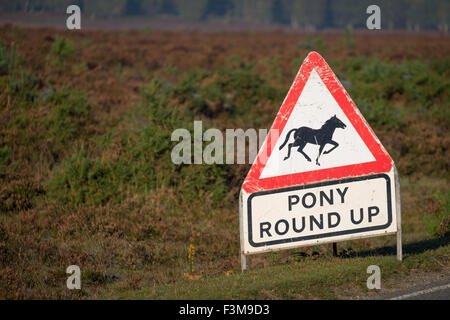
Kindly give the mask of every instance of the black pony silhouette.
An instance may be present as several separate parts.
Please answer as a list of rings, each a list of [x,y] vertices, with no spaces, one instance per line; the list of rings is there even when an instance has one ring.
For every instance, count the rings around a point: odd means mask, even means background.
[[[279,150],[281,150],[287,143],[292,132],[295,132],[294,136],[295,142],[288,144],[288,153],[284,160],[287,160],[290,156],[292,146],[293,147],[298,147],[297,151],[299,152],[310,162],[311,160],[307,154],[303,150],[307,143],[315,144],[320,146],[318,155],[316,159],[316,165],[321,165],[318,161],[321,154],[326,144],[330,144],[334,146],[330,149],[322,153],[327,154],[336,149],[339,145],[338,143],[332,140],[332,137],[336,128],[340,128],[344,129],[347,126],[335,115],[326,121],[320,129],[314,129],[307,127],[294,128],[288,132],[284,143],[280,146]]]

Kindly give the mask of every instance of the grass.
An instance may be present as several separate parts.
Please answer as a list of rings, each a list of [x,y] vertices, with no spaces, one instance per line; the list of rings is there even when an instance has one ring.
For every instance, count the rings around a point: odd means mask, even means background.
[[[39,80],[22,67],[24,63],[23,59],[17,52],[17,48],[15,44],[11,45],[8,49],[4,43],[0,41],[0,87],[4,93],[9,97],[14,96],[20,99],[18,101],[22,106],[25,103],[33,103],[37,100],[36,89],[39,85]],[[5,101],[9,104],[15,102],[8,99]]]
[[[50,66],[55,67],[64,67],[67,62],[76,54],[73,43],[69,40],[65,38],[60,36],[56,36],[52,44],[49,52],[47,56],[47,62]]]
[[[406,112],[413,114],[419,113],[428,119],[443,124],[448,123],[449,116],[448,112],[449,106],[444,97],[447,97],[450,87],[450,83],[447,78],[448,72],[443,70],[442,66],[448,63],[447,58],[438,59],[434,61],[426,61],[414,60],[397,63],[381,61],[377,58],[371,59],[355,58],[343,62],[343,67],[346,76],[354,85],[349,93],[355,101],[362,100],[363,110],[374,125],[385,126],[392,128],[396,128],[408,122]],[[401,103],[405,108],[397,108],[392,104]],[[440,110],[441,116],[436,117],[436,110]],[[388,118],[392,119],[390,124]]]
[[[90,107],[84,94],[79,92],[74,91],[69,88],[65,87],[60,90],[51,92],[46,98],[46,102],[52,105],[51,111],[46,118],[44,127],[48,130],[48,135],[55,141],[62,143],[62,144],[71,140],[83,130],[90,121]]]
[[[325,50],[325,46],[323,37],[318,36],[314,37],[308,34],[306,40],[298,43],[296,47],[301,48],[311,51],[323,52]]]
[[[345,35],[344,39],[345,45],[347,48],[348,49],[354,49],[356,45],[356,43],[353,37],[351,29],[348,27],[346,27],[345,30]]]
[[[450,235],[450,191],[447,191],[445,194],[440,192],[434,194],[435,199],[440,202],[440,209],[433,213],[429,215],[427,215],[423,218],[426,225],[427,232],[432,236],[439,237],[444,237]]]
[[[191,280],[183,280],[175,284],[122,292],[118,294],[106,295],[105,298],[146,299],[335,299],[345,297],[345,291],[343,287],[354,287],[360,295],[373,293],[366,286],[367,275],[366,270],[369,265],[378,265],[382,271],[382,283],[401,274],[404,276],[419,268],[424,271],[438,271],[442,269],[433,258],[442,264],[448,264],[450,255],[448,246],[436,250],[407,255],[403,262],[398,262],[394,256],[383,256],[377,255],[366,257],[356,257],[349,259],[338,258],[327,256],[312,260],[295,261],[292,256],[288,264],[247,271],[243,274],[238,272],[209,279]]]
[[[448,265],[448,183],[449,63],[447,56],[428,59],[411,58],[395,61],[373,54],[327,59],[330,66],[350,83],[349,93],[398,165],[402,181],[403,230],[407,256],[403,263],[398,263],[393,255],[394,237],[382,237],[339,243],[341,258],[332,257],[330,246],[318,246],[251,257],[249,273],[240,274],[237,194],[249,165],[175,165],[170,161],[171,150],[176,143],[169,139],[175,128],[185,128],[193,134],[193,120],[203,120],[203,128],[269,128],[297,70],[291,72],[292,62],[298,67],[301,58],[287,61],[282,55],[265,56],[256,62],[241,52],[229,54],[215,67],[192,66],[185,71],[174,65],[159,66],[156,71],[140,70],[120,54],[113,52],[103,61],[93,61],[103,45],[83,38],[90,46],[75,46],[75,41],[68,35],[49,37],[51,43],[33,51],[36,55],[21,56],[22,44],[3,42],[0,48],[0,298],[48,298],[233,298],[265,299],[294,298],[337,298],[347,283],[359,293],[365,293],[366,267],[371,264],[379,264],[385,280],[415,272],[435,271]],[[65,289],[66,267],[73,264],[80,265],[83,290],[74,292]],[[112,84],[118,82],[126,94],[125,110],[115,112],[116,92],[99,93],[98,81]],[[321,38],[308,38],[292,49],[298,51],[333,47]],[[342,50],[358,51],[341,41]],[[105,69],[110,71],[107,78],[97,76]],[[184,273],[202,277],[198,280],[186,278]],[[135,87],[124,87],[129,83],[136,83],[136,76],[139,81]],[[75,73],[81,84],[71,79]],[[191,244],[196,255],[189,255]],[[145,36],[154,37],[157,31]]]

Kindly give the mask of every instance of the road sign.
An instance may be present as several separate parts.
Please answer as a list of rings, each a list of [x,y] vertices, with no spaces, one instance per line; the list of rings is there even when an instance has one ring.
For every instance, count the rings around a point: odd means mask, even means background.
[[[252,254],[309,245],[396,233],[398,237],[398,256],[401,260],[400,198],[397,172],[393,161],[346,91],[323,58],[317,52],[312,52],[305,59],[276,117],[267,137],[243,183],[240,196],[240,222],[242,265],[246,268],[246,256]]]

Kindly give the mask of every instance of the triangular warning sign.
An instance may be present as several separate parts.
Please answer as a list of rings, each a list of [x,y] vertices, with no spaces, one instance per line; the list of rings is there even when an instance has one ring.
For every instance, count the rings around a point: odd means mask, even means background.
[[[243,184],[243,189],[249,193],[317,182],[368,175],[374,173],[388,172],[392,166],[392,160],[342,85],[323,58],[317,52],[311,52],[304,61],[277,115],[268,135]]]

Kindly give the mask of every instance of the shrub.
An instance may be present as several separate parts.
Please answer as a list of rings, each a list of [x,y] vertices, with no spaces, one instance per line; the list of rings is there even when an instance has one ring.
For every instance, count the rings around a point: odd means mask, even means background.
[[[436,193],[434,196],[440,205],[440,209],[436,212],[432,214],[425,216],[423,220],[426,226],[427,233],[432,236],[437,237],[444,237],[450,235],[450,191],[447,191],[445,194],[440,192]]]
[[[224,113],[230,116],[241,117],[254,119],[264,112],[254,108],[258,103],[269,100],[278,103],[281,101],[286,91],[271,86],[255,71],[255,67],[253,63],[242,62],[240,58],[238,56],[229,58],[225,66],[212,71],[195,70],[186,74],[179,83],[175,84],[173,89],[172,94],[179,102],[187,106],[191,114],[200,115],[204,115],[210,118],[215,118]]]
[[[22,62],[22,58],[18,55],[17,50],[15,45],[12,45],[8,51],[7,47],[0,40],[0,91],[4,91],[8,95],[19,98],[26,105],[36,101],[37,97],[37,92],[36,90],[39,85],[38,79],[20,67],[20,63]]]
[[[402,115],[400,110],[394,108],[385,101],[380,99],[372,102],[368,102],[365,100],[361,101],[360,106],[360,110],[363,115],[368,122],[376,126],[383,126],[392,129],[401,128],[404,124],[402,119]]]
[[[52,66],[59,67],[64,66],[67,61],[74,56],[75,50],[72,42],[60,36],[56,36],[54,41],[47,56],[47,63]]]
[[[0,75],[5,75],[12,74],[16,71],[18,63],[19,58],[15,45],[11,46],[9,53],[5,44],[1,40],[0,45]]]
[[[306,49],[304,50],[312,51],[316,51],[320,53],[323,53],[325,49],[325,45],[324,42],[323,37],[320,36],[314,37],[308,34],[305,41],[300,42],[297,44],[297,48]]]
[[[174,95],[174,88],[164,88],[161,81],[155,78],[141,89],[141,102],[136,108],[128,125],[112,138],[109,131],[104,138],[99,138],[99,142],[113,139],[113,143],[102,143],[103,154],[107,154],[113,146],[118,146],[120,156],[112,158],[107,156],[100,158],[91,156],[83,149],[77,151],[74,155],[65,159],[55,171],[53,176],[49,181],[49,196],[65,204],[77,205],[82,204],[102,205],[109,201],[120,202],[131,194],[145,194],[156,188],[163,187],[171,187],[183,193],[186,201],[198,200],[199,194],[203,194],[217,203],[223,203],[227,191],[226,178],[227,172],[220,166],[197,165],[175,166],[171,160],[171,151],[174,144],[171,140],[171,134],[174,129],[182,127],[191,130],[193,136],[192,120],[182,120],[180,116],[181,112],[177,108],[169,107],[171,99]],[[73,114],[64,109],[55,113],[60,117],[52,116],[62,121],[55,121],[54,127],[63,131],[65,121]],[[60,105],[67,100],[67,95],[59,93],[49,99],[53,104]],[[81,108],[80,115],[87,116],[86,112]]]
[[[0,148],[0,176],[2,173],[4,165],[5,166],[9,164],[12,152],[11,148],[7,145],[6,145]]]
[[[89,120],[91,108],[84,94],[65,87],[63,89],[51,92],[46,100],[51,106],[49,115],[47,116],[45,125],[49,130],[49,134],[52,139],[61,143],[64,144],[78,135],[81,131],[85,129],[86,124]]]
[[[25,179],[11,181],[7,184],[2,184],[0,187],[0,213],[17,212],[23,210],[27,210],[33,207],[34,199],[45,192],[43,188],[39,184]]]
[[[345,45],[347,48],[348,49],[354,49],[356,45],[356,43],[354,39],[350,28],[348,27],[346,27],[345,30],[345,37],[344,39]]]
[[[60,166],[56,170],[55,175],[49,180],[48,184],[49,196],[65,204],[69,203],[74,205],[87,204],[93,204],[98,205],[106,203],[117,191],[117,183],[114,183],[112,169],[106,163],[94,158],[89,157],[85,150],[81,149],[68,158],[64,159]]]

